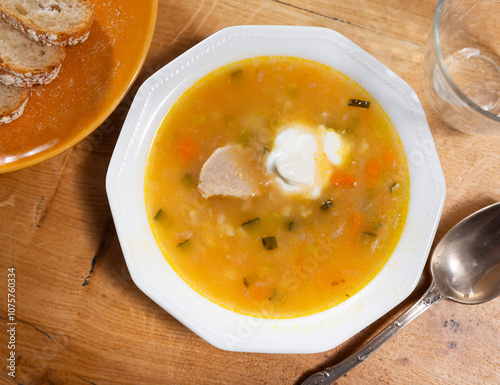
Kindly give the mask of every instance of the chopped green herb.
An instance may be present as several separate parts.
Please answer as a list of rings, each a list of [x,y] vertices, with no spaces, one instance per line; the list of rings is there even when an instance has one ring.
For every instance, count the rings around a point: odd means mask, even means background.
[[[177,247],[185,247],[189,245],[189,239],[187,239],[183,241],[178,244]]]
[[[368,109],[370,105],[370,102],[356,99],[350,99],[348,103],[349,106],[364,108]]]
[[[183,177],[182,180],[182,184],[187,188],[191,188],[196,187],[196,183],[197,184],[195,179],[190,173],[186,173]]]
[[[256,236],[261,233],[262,225],[262,220],[258,217],[241,224],[242,228],[249,234],[252,236]]]
[[[323,203],[320,207],[321,210],[326,211],[330,209],[332,206],[333,208],[333,203],[331,199],[328,199],[327,201]]]
[[[238,143],[242,145],[244,147],[248,146],[250,142],[254,135],[252,131],[249,129],[245,129],[239,133],[238,139]]]
[[[231,73],[231,78],[240,78],[242,75],[242,70],[240,69],[241,70],[236,70]]]
[[[248,279],[245,277],[243,278],[243,282],[245,286],[245,287],[249,287],[250,283]]]
[[[162,209],[159,209],[155,216],[154,215],[154,220],[156,221],[160,221],[164,218],[165,218],[166,215]]]
[[[260,218],[258,217],[255,218],[246,222],[241,225],[242,226],[248,226],[253,225],[259,222],[260,220]]]
[[[230,73],[230,84],[234,86],[238,85],[242,82],[243,73],[241,69],[240,70],[236,70]]]
[[[369,231],[367,231],[363,233],[363,243],[366,245],[370,245],[375,241],[377,237],[377,233]]]
[[[399,185],[399,184],[400,183],[396,182],[394,183],[390,186],[389,190],[391,194],[398,189]]]
[[[293,231],[296,227],[296,223],[293,221],[289,221],[287,224],[288,231]]]
[[[284,294],[282,290],[278,288],[274,288],[272,293],[269,299],[271,302],[278,303],[278,304],[283,302],[284,300]]]
[[[266,237],[262,238],[262,242],[265,249],[266,250],[272,250],[277,248],[278,246],[276,239],[274,236],[268,236],[270,237]]]

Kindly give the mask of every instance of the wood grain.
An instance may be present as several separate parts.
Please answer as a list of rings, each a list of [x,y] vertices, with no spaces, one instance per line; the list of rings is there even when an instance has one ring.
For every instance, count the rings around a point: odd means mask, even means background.
[[[500,200],[500,139],[469,136],[447,127],[432,110],[423,92],[422,65],[423,48],[436,1],[365,0],[336,2],[325,0],[160,0],[157,26],[149,55],[134,87],[107,121],[85,140],[59,156],[32,167],[0,176],[0,361],[0,384],[297,384],[313,371],[338,362],[352,353],[419,298],[431,280],[427,271],[413,294],[391,312],[337,348],[320,354],[298,355],[274,355],[235,353],[218,350],[192,333],[142,293],[133,283],[126,267],[111,217],[104,186],[107,166],[128,109],[139,86],[151,74],[217,30],[232,25],[257,24],[309,25],[330,28],[343,34],[388,66],[414,88],[423,104],[447,181],[447,197],[437,239],[462,218],[485,205]],[[466,306],[443,301],[421,316],[369,359],[336,383],[345,384],[500,384],[500,300],[476,306]],[[16,355],[16,378],[7,377],[7,267],[16,267]]]

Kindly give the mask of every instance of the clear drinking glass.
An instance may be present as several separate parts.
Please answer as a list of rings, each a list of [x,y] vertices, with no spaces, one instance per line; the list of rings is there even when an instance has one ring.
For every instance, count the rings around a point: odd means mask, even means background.
[[[500,0],[439,0],[436,8],[432,25],[425,49],[424,60],[424,86],[429,100],[442,119],[452,127],[467,133],[500,136]]]

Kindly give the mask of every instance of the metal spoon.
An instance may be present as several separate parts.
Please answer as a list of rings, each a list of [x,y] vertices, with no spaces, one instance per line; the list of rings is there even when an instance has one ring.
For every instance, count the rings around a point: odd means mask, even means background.
[[[314,374],[305,380],[301,385],[329,385],[362,362],[383,344],[411,321],[441,299],[446,298],[465,304],[479,304],[496,298],[500,293],[500,202],[484,208],[467,217],[456,225],[444,236],[436,247],[432,255],[431,265],[432,283],[430,287],[420,300],[390,325],[358,351],[340,363]]]

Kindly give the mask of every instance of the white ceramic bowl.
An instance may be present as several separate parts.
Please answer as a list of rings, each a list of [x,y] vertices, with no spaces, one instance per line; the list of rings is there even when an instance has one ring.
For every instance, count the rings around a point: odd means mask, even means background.
[[[410,86],[382,64],[343,36],[329,29],[310,27],[264,26],[243,26],[224,29],[208,38],[171,62],[148,79],[140,88],[130,109],[112,157],[107,176],[107,191],[116,228],[128,268],[135,283],[143,292],[187,327],[214,346],[227,350],[251,352],[286,353],[311,353],[329,350],[354,335],[397,305],[413,291],[422,273],[438,224],[445,198],[445,181],[429,128],[422,108],[417,96]],[[181,94],[200,78],[221,66],[247,58],[264,55],[301,57],[325,64],[340,71],[356,81],[379,102],[397,129],[408,160],[410,177],[410,200],[407,221],[400,241],[395,251],[379,274],[360,292],[339,305],[317,314],[293,319],[264,319],[245,316],[220,307],[197,293],[174,272],[160,251],[149,225],[145,206],[144,177],[146,162],[152,141],[166,113]]]

